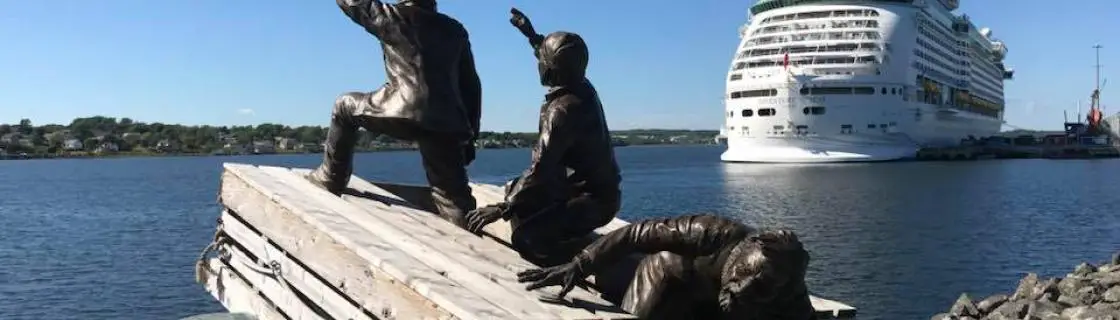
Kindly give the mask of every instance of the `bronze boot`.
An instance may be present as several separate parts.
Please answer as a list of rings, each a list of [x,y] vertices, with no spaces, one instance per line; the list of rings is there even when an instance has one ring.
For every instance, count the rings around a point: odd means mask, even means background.
[[[337,196],[341,195],[348,185],[350,174],[346,174],[343,176],[340,174],[331,175],[324,164],[315,169],[304,178],[306,179],[317,187],[322,188]]]

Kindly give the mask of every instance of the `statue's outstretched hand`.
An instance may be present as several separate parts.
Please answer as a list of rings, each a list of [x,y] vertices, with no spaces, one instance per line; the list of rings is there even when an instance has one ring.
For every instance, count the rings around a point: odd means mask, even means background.
[[[496,205],[492,205],[472,210],[466,214],[466,229],[473,233],[479,234],[485,226],[498,220],[502,215],[505,209],[501,206]]]
[[[524,35],[527,37],[531,37],[531,36],[536,34],[535,30],[531,22],[527,16],[516,8],[511,8],[511,14],[510,23],[516,28]]]
[[[563,286],[555,298],[559,299],[562,298],[574,288],[576,283],[586,277],[579,262],[574,261],[568,263],[541,269],[532,269],[523,271],[518,273],[518,282],[533,282],[526,286],[526,290],[533,290],[544,287],[558,285]]]

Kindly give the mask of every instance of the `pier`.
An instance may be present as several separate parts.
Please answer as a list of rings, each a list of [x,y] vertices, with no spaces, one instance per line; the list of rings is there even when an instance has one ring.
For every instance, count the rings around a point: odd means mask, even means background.
[[[457,227],[431,213],[432,206],[427,187],[371,182],[353,176],[347,193],[338,198],[304,180],[305,169],[225,163],[218,197],[222,208],[213,242],[205,249],[196,266],[197,279],[232,315],[254,319],[635,319],[602,296],[605,286],[629,283],[626,270],[601,271],[567,295],[563,301],[544,301],[541,297],[556,293],[558,286],[529,291],[516,281],[516,272],[534,267],[509,247],[510,225],[502,220],[488,225],[482,237]],[[814,296],[812,303],[821,319],[854,318],[856,308]],[[480,207],[502,200],[504,196],[499,186],[474,183],[472,187]],[[617,218],[595,232],[595,237],[629,224]]]

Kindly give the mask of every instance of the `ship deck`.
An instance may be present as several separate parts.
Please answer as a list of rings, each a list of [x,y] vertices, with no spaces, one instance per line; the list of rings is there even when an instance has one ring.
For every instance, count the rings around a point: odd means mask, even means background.
[[[226,318],[249,319],[634,319],[632,315],[604,299],[600,293],[604,286],[630,282],[626,270],[614,270],[597,274],[568,294],[564,301],[544,301],[540,297],[553,294],[560,288],[550,287],[531,292],[515,281],[515,272],[533,267],[509,247],[510,226],[502,220],[485,227],[485,236],[474,235],[433,215],[427,187],[370,182],[354,176],[344,197],[336,197],[301,178],[309,170],[229,163],[224,165],[219,196],[222,208],[214,243],[206,249],[218,251],[217,257],[208,258],[205,252],[196,267],[199,282],[230,312]],[[811,297],[820,318],[854,318],[856,309],[835,301]],[[494,185],[472,184],[479,206],[501,201],[503,189]],[[627,225],[625,221],[617,219],[596,231],[596,236]],[[198,317],[217,319],[222,315],[202,315]]]

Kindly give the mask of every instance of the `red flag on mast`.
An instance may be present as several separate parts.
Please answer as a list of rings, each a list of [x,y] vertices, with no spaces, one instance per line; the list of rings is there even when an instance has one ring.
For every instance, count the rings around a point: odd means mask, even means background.
[[[783,68],[788,69],[789,61],[789,54],[787,51],[784,56],[783,64]]]

